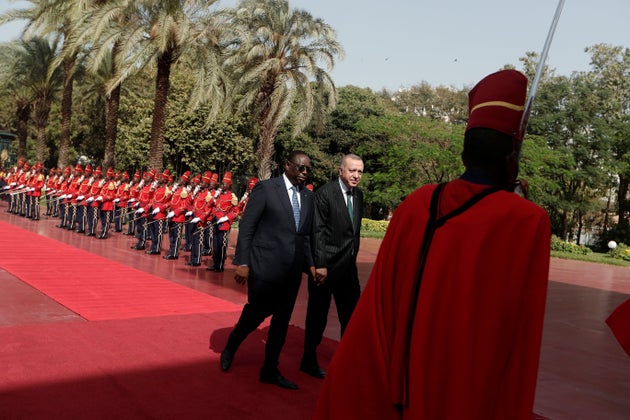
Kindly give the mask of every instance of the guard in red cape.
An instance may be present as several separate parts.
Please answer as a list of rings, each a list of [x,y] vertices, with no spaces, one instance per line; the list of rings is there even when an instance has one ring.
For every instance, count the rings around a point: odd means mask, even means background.
[[[520,125],[526,97],[527,78],[516,70],[503,70],[485,77],[469,92],[469,117],[462,156],[466,170],[460,178],[444,184],[423,186],[408,196],[395,211],[366,286],[327,372],[316,408],[314,419],[490,419],[531,420],[542,334],[550,254],[550,220],[543,209],[513,192],[517,174],[522,135]]]
[[[116,187],[116,198],[113,200],[114,204],[114,232],[122,232],[124,223],[127,216],[127,207],[130,196],[131,183],[128,171],[124,171],[121,175],[121,178]]]
[[[232,222],[239,216],[238,200],[237,196],[232,192],[232,176],[231,172],[226,172],[223,177],[219,195],[216,199],[212,212],[214,225],[213,243],[212,250],[213,266],[207,268],[208,271],[224,272],[224,266],[227,255],[228,241]]]
[[[135,235],[136,227],[135,215],[134,211],[137,207],[139,194],[141,189],[143,185],[143,181],[141,177],[140,171],[136,171],[131,181],[129,188],[129,198],[127,203],[128,227],[127,232],[123,233],[126,235],[133,236]]]
[[[167,216],[168,222],[168,226],[169,250],[167,255],[162,257],[167,260],[178,259],[180,247],[184,233],[184,228],[186,221],[186,214],[189,208],[192,204],[192,197],[189,185],[190,175],[190,171],[186,171],[181,175],[179,183],[173,186],[173,191]]]
[[[211,213],[208,209],[208,204],[212,202],[212,197],[208,189],[213,177],[212,172],[208,171],[204,173],[199,185],[199,189],[193,200],[191,214],[192,218],[189,222],[193,228],[191,235],[191,253],[190,258],[186,265],[196,267],[201,265],[201,256],[202,258],[205,239],[207,220]]]
[[[85,233],[87,222],[87,214],[88,204],[87,199],[90,195],[91,186],[94,180],[92,166],[88,163],[85,168],[85,176],[79,187],[79,190],[77,194],[77,221],[78,225],[76,231],[78,233]]]
[[[96,200],[100,202],[100,214],[101,230],[100,235],[96,238],[101,239],[105,239],[108,237],[110,226],[113,220],[114,203],[113,201],[116,197],[116,189],[115,174],[112,167],[109,167],[106,173],[106,179]]]
[[[97,225],[100,218],[100,210],[102,201],[101,192],[106,180],[103,177],[101,166],[97,166],[93,173],[93,180],[90,187],[88,199],[86,199],[88,207],[87,208],[87,215],[86,236],[96,236]],[[99,200],[99,195],[101,199]]]
[[[630,356],[630,299],[629,299],[617,307],[613,312],[606,320],[606,322],[611,330],[626,353]]]
[[[145,252],[150,255],[159,255],[161,252],[161,248],[163,236],[166,231],[166,217],[172,194],[172,191],[168,184],[170,177],[170,171],[166,168],[159,177],[151,205],[151,211],[147,221],[149,229],[149,233],[151,238],[151,248]]]
[[[138,250],[144,250],[146,246],[146,242],[149,238],[148,233],[147,219],[149,214],[149,207],[153,199],[157,185],[154,178],[156,171],[152,169],[151,171],[145,173],[143,179],[139,185],[138,200],[136,204],[136,209],[134,213],[134,219],[137,225],[137,233],[138,243],[130,248]]]

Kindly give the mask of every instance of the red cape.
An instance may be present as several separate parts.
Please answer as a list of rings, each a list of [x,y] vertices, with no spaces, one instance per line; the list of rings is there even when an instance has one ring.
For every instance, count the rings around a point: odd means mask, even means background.
[[[396,405],[405,402],[405,362],[401,360],[407,342],[412,285],[417,275],[421,244],[428,217],[431,195],[436,186],[430,185],[419,189],[409,196],[396,211],[381,246],[369,280],[328,370],[315,413],[315,419],[381,419],[395,418],[426,419],[531,419],[538,366],[548,277],[550,244],[550,227],[548,215],[538,206],[512,193],[500,191],[487,196],[462,214],[451,219],[436,231],[428,255],[420,290],[411,337],[408,404],[400,412]],[[447,184],[440,202],[439,215],[446,214],[486,187],[458,180]]]
[[[626,353],[630,356],[630,299],[617,307],[613,313],[607,318],[606,322],[612,331]]]

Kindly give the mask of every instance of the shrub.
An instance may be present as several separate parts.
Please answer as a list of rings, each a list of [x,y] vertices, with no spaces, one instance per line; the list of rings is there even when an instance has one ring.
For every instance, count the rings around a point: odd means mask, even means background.
[[[591,249],[583,245],[578,245],[573,243],[565,242],[555,235],[552,235],[551,244],[551,250],[556,251],[574,254],[586,255],[592,253]]]
[[[362,220],[362,224],[361,228],[362,232],[371,232],[380,233],[384,234],[386,231],[390,221],[375,220],[363,218]]]

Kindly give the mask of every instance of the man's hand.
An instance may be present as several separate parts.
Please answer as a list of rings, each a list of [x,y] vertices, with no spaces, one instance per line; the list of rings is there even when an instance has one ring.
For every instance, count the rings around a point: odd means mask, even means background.
[[[317,286],[321,285],[326,281],[327,275],[327,268],[323,267],[324,268],[317,268],[311,267],[311,271],[314,281]]]
[[[241,285],[245,284],[249,276],[249,266],[243,265],[239,265],[241,266],[237,266],[234,277],[236,282]]]

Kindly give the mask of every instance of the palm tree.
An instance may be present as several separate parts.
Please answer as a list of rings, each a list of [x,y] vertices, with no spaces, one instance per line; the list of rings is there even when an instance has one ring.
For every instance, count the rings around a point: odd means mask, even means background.
[[[92,26],[100,40],[94,40],[97,47],[99,42],[107,45],[114,50],[112,62],[115,66],[113,70],[113,77],[108,84],[107,92],[111,95],[125,79],[149,65],[155,66],[156,72],[153,119],[150,136],[150,148],[147,165],[159,169],[163,167],[164,129],[167,112],[167,100],[170,87],[170,74],[172,66],[177,63],[197,36],[202,36],[203,30],[199,25],[204,15],[209,14],[209,6],[217,0],[113,0],[103,2],[100,10],[92,21]]]
[[[23,70],[16,65],[17,55],[15,44],[3,44],[0,50],[0,84],[3,94],[11,97],[15,106],[14,112],[17,147],[17,154],[18,158],[27,158],[27,150],[28,122],[31,116],[32,106],[29,89],[22,84]]]
[[[29,92],[29,100],[32,107],[32,115],[36,128],[36,160],[41,162],[45,160],[47,151],[46,144],[46,135],[50,111],[52,102],[61,85],[61,76],[58,68],[49,75],[49,70],[58,52],[57,41],[44,38],[33,38],[29,40],[21,40],[11,45],[15,55],[14,67],[11,74],[15,79],[16,84],[20,85]],[[21,103],[18,109],[24,111],[25,105]]]
[[[29,0],[31,7],[9,11],[0,17],[0,24],[13,20],[28,20],[23,36],[27,39],[32,36],[44,37],[49,36],[61,37],[65,40],[72,36],[75,21],[81,18],[84,13],[88,0]],[[74,75],[78,51],[70,48],[65,41],[58,53],[59,58],[52,62],[48,72],[53,73],[60,64],[63,69],[63,90],[61,104],[61,132],[59,142],[59,151],[58,166],[64,166],[68,164],[70,144]]]
[[[300,10],[290,10],[288,0],[242,0],[236,8],[233,15],[234,23],[241,27],[243,36],[240,48],[233,48],[234,54],[225,62],[236,78],[237,111],[250,112],[258,131],[259,178],[264,179],[271,177],[271,167],[274,151],[274,143],[279,127],[293,110],[293,134],[297,134],[307,126],[313,116],[332,110],[336,102],[336,88],[329,74],[337,57],[342,58],[344,51],[337,41],[335,31],[320,19],[313,18],[308,12]]]

